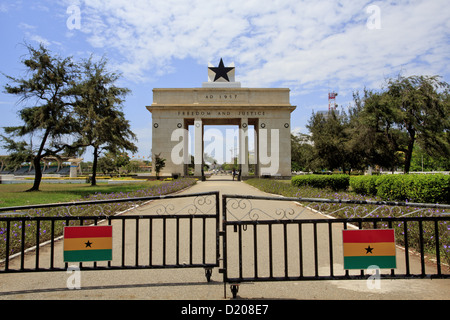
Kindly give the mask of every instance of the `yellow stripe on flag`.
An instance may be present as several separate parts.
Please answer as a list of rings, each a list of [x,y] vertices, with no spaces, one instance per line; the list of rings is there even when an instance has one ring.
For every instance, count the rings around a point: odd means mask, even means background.
[[[379,242],[377,243],[344,243],[344,256],[390,256],[395,255],[396,250],[394,242]]]
[[[104,238],[74,238],[64,239],[64,251],[81,250],[91,250],[108,249],[112,249],[112,237],[106,237]]]

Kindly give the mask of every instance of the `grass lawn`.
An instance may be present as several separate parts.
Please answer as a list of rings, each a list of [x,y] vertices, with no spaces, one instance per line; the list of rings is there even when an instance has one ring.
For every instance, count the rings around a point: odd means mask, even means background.
[[[27,205],[49,203],[68,202],[82,199],[87,197],[96,193],[108,194],[115,193],[127,193],[156,187],[168,183],[160,181],[144,181],[141,183],[133,183],[113,184],[101,183],[93,187],[88,184],[65,184],[41,183],[39,192],[24,192],[31,187],[31,184],[0,184],[0,207],[20,206]]]

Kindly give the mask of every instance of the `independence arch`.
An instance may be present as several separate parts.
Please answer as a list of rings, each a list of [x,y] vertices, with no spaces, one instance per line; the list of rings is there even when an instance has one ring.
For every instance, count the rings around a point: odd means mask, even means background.
[[[237,153],[237,159],[241,172],[241,177],[249,176],[249,163],[255,164],[255,176],[266,176],[291,177],[291,150],[290,129],[291,125],[290,116],[296,107],[290,104],[290,90],[286,88],[241,88],[240,83],[234,81],[234,67],[220,71],[220,65],[224,68],[222,60],[218,68],[208,67],[209,81],[203,83],[202,88],[153,88],[153,103],[146,108],[152,113],[152,171],[155,175],[154,156],[158,154],[167,161],[160,174],[164,176],[177,175],[184,176],[188,174],[187,167],[192,161],[188,150],[189,138],[189,125],[194,127],[194,149],[193,154],[195,167],[194,176],[199,177],[203,176],[204,132],[204,125],[233,125],[238,126],[239,149]],[[254,126],[254,157],[249,160],[249,126]],[[228,78],[222,76],[227,72]],[[222,75],[218,79],[217,74]]]

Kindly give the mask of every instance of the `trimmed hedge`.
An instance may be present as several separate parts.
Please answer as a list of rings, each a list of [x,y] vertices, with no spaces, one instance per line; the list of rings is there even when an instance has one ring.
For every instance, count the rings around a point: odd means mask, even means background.
[[[373,176],[355,176],[350,178],[350,185],[353,191],[360,194],[379,196],[382,200],[407,201],[426,203],[450,203],[450,175],[441,174],[421,175],[410,174],[408,175],[395,175]]]
[[[376,195],[377,191],[376,180],[379,176],[372,176],[366,175],[368,176],[352,176],[350,179],[350,186],[352,190],[353,191],[358,194],[369,195]]]
[[[291,182],[292,185],[297,187],[308,186],[316,188],[329,188],[335,191],[341,190],[345,190],[349,187],[349,183],[350,179],[349,175],[342,174],[326,175],[318,175],[312,174],[314,175],[301,175],[292,177]]]

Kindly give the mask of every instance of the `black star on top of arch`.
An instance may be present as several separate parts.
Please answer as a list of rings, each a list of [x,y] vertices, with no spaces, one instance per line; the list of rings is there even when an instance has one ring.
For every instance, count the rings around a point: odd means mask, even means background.
[[[234,69],[234,67],[225,67],[223,61],[221,57],[220,62],[218,67],[208,67],[211,71],[215,72],[216,76],[215,74],[214,82],[221,78],[221,77],[225,79],[225,80],[229,82],[230,81],[228,77],[227,73]]]

